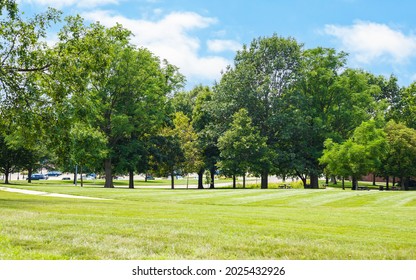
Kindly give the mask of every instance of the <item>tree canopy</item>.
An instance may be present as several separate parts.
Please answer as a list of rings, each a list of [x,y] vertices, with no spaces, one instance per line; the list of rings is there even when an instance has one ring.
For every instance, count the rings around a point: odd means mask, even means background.
[[[51,9],[32,18],[25,18],[19,12],[15,0],[0,1],[0,143],[0,171],[6,174],[22,168],[30,172],[37,169],[41,160],[46,158],[54,167],[71,171],[75,164],[104,175],[106,188],[113,188],[113,177],[117,174],[129,174],[129,188],[134,188],[134,174],[153,172],[162,176],[172,175],[172,188],[176,174],[198,173],[200,189],[205,169],[210,172],[212,189],[216,173],[234,176],[250,173],[261,176],[261,188],[268,188],[268,175],[298,176],[306,187],[319,188],[318,177],[325,175],[352,177],[356,189],[356,180],[370,172],[400,179],[403,187],[415,173],[416,83],[401,88],[395,76],[386,77],[347,67],[347,54],[330,48],[319,47],[308,49],[291,37],[286,38],[275,35],[256,38],[236,53],[233,63],[226,68],[217,82],[211,87],[200,85],[184,90],[185,78],[177,67],[156,56],[148,49],[139,48],[131,43],[132,33],[121,25],[106,27],[97,22],[86,24],[80,15],[66,17],[54,46],[46,44],[47,30],[61,19],[61,12]]]

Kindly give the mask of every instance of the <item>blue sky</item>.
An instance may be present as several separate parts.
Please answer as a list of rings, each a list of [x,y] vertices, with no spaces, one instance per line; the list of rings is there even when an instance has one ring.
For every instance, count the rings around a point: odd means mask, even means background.
[[[378,75],[394,75],[398,77],[400,85],[407,86],[416,80],[416,19],[415,14],[416,2],[409,0],[388,1],[384,0],[293,0],[289,1],[279,0],[258,0],[252,1],[222,0],[82,0],[19,0],[20,9],[28,14],[45,10],[49,6],[59,8],[66,14],[79,14],[89,21],[98,21],[107,26],[111,26],[118,22],[136,34],[132,43],[148,48],[158,56],[179,67],[182,73],[186,75],[189,88],[196,84],[211,85],[221,77],[220,73],[226,66],[232,63],[236,51],[244,44],[249,44],[254,38],[275,34],[285,37],[292,36],[307,49],[319,46],[332,48],[349,53],[348,66],[363,69]],[[53,42],[55,35],[51,34],[49,39]]]

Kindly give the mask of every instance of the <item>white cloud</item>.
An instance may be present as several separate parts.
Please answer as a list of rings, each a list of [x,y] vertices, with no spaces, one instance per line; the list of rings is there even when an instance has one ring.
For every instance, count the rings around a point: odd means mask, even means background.
[[[208,50],[212,51],[213,52],[234,51],[236,51],[242,48],[241,44],[235,41],[231,40],[220,40],[216,39],[218,40],[208,40],[207,42]]]
[[[120,0],[21,0],[21,2],[25,2],[30,4],[34,4],[56,8],[61,9],[65,7],[75,6],[81,8],[90,8],[107,5],[108,4],[118,4]]]
[[[403,63],[410,58],[416,56],[416,36],[412,35],[404,35],[401,31],[392,29],[392,28],[384,24],[361,21],[357,21],[351,26],[326,25],[324,31],[327,34],[335,37],[340,40],[341,48],[351,54],[354,60],[359,63],[368,63],[380,61],[383,61],[391,63]]]
[[[130,19],[123,16],[107,11],[102,11],[89,12],[82,14],[83,18],[93,21],[97,21],[106,26],[112,26],[116,23],[120,23],[126,28],[132,31],[135,36],[132,40],[135,45],[145,47],[161,58],[166,59],[171,63],[179,67],[181,72],[187,76],[188,80],[192,83],[192,79],[214,80],[219,79],[221,70],[225,69],[231,62],[220,56],[201,56],[199,53],[201,49],[201,43],[198,37],[191,35],[190,32],[199,29],[207,28],[218,21],[215,18],[205,17],[193,12],[173,12],[156,21]]]

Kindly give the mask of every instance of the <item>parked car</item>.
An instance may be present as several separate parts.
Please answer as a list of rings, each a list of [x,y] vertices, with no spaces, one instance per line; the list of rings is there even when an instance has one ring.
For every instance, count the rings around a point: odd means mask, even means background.
[[[43,174],[32,174],[30,178],[32,180],[47,180],[48,178],[48,176]]]
[[[61,175],[62,175],[62,173],[58,171],[51,171],[47,173],[48,177],[57,177]]]
[[[94,173],[89,173],[91,174],[87,174],[86,177],[88,179],[96,179],[97,177],[98,176]]]
[[[91,174],[82,175],[82,178],[88,180],[96,179],[96,177],[97,177],[95,173],[89,173]]]

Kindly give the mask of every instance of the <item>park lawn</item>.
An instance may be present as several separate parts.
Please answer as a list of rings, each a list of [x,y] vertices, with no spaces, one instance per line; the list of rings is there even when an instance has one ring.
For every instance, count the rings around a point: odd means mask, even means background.
[[[77,187],[38,183],[30,186],[18,185],[14,187],[110,199],[108,200],[85,200],[29,195],[0,191],[0,259],[206,259],[412,259],[416,259],[416,192],[343,191],[330,189],[322,190],[294,190],[224,189],[208,190],[130,189],[125,188],[105,189],[97,186]]]

